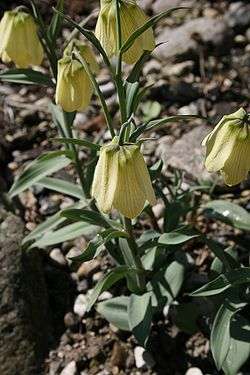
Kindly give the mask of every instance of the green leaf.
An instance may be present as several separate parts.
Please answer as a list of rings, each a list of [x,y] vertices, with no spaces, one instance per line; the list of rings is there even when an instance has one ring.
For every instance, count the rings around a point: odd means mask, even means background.
[[[174,11],[184,9],[190,9],[186,7],[176,7],[163,12],[155,16],[150,18],[145,24],[137,29],[125,42],[122,46],[120,52],[124,53],[133,45],[136,39],[140,36],[147,30],[155,25],[162,19],[168,16]]]
[[[60,15],[72,26],[76,29],[93,45],[99,52],[102,56],[105,63],[108,67],[111,65],[108,57],[106,53],[98,39],[96,38],[94,33],[93,32],[82,27],[71,19],[70,17],[66,16],[61,12],[53,8],[54,11]]]
[[[123,296],[119,297],[117,297],[101,302],[97,304],[96,309],[104,318],[116,327],[122,330],[129,331],[130,331],[127,308],[129,303],[129,297]]]
[[[42,186],[48,189],[56,191],[79,199],[84,199],[84,194],[80,186],[70,182],[56,178],[44,177],[35,184],[41,186]]]
[[[215,200],[208,203],[204,206],[205,213],[210,217],[217,219],[225,223],[233,226],[239,229],[243,230],[250,231],[250,214],[243,208],[236,204],[222,200]]]
[[[190,294],[193,296],[208,296],[215,295],[221,293],[231,287],[243,284],[247,284],[250,283],[250,268],[248,267],[243,267],[245,268],[234,269],[224,274],[222,274],[217,277],[213,280],[197,290]]]
[[[152,101],[148,100],[148,101],[142,103],[140,107],[143,113],[143,117],[144,121],[148,121],[153,119],[159,116],[161,112],[161,105],[156,101]]]
[[[151,53],[150,51],[144,51],[141,57],[140,58],[133,67],[126,81],[130,83],[138,83],[143,66],[147,60]]]
[[[166,303],[170,304],[174,300],[178,294],[184,280],[185,268],[183,264],[177,261],[173,261],[167,268],[162,269],[154,276],[152,280],[148,285],[148,289],[153,291],[154,298],[152,301],[154,306],[160,306]]]
[[[154,120],[146,123],[137,128],[134,132],[131,137],[137,139],[142,133],[155,130],[160,128],[161,127],[166,125],[166,124],[175,122],[196,119],[203,119],[207,120],[208,119],[201,116],[195,115],[177,115],[175,116],[169,116],[159,120]]]
[[[239,314],[235,314],[231,319],[230,332],[230,340],[229,349],[226,358],[223,363],[222,368],[226,375],[237,375],[242,365],[246,362],[250,355],[250,326],[249,321]]]
[[[59,128],[61,134],[66,135],[64,134],[68,134],[68,127],[72,127],[75,118],[76,112],[66,112],[61,109],[61,107],[51,102],[49,104],[49,108],[51,112],[52,116],[53,122],[57,128]]]
[[[128,236],[126,232],[122,231],[118,231],[111,228],[97,235],[95,239],[94,239],[89,242],[87,247],[82,254],[76,257],[70,258],[73,261],[79,262],[83,262],[88,261],[96,257],[100,254],[102,250],[104,245],[113,239],[118,238],[122,238],[122,237],[126,238]]]
[[[100,145],[93,143],[84,139],[65,138],[64,138],[54,138],[53,141],[56,141],[62,143],[68,144],[72,144],[80,146],[89,148],[96,151],[99,151],[101,147]]]
[[[128,314],[129,326],[135,337],[140,345],[145,346],[147,342],[149,336],[151,325],[153,313],[151,302],[151,292],[146,293],[142,295],[131,294],[128,307]]]
[[[52,42],[54,44],[61,30],[63,22],[63,16],[57,13],[55,13],[52,18],[51,22],[49,26],[48,32],[48,36]],[[64,10],[64,0],[58,0],[56,8],[58,11],[63,12]]]
[[[117,267],[108,273],[103,279],[98,282],[91,294],[88,303],[87,307],[87,311],[89,311],[95,303],[99,296],[102,292],[108,289],[112,286],[117,282],[128,275],[129,274],[136,272],[136,270],[128,267],[126,266],[121,266]]]
[[[55,172],[65,167],[71,163],[71,159],[66,156],[64,151],[54,151],[41,156],[30,163],[16,180],[12,186],[9,192],[10,197],[12,198],[36,183],[41,179],[46,176]]]
[[[230,344],[230,323],[232,318],[236,311],[228,307],[228,306],[225,302],[220,308],[216,315],[212,328],[210,341],[211,345],[211,349],[216,366],[218,370],[220,370],[227,356],[229,350]]]
[[[36,247],[41,248],[45,248],[45,247],[57,244],[74,239],[80,236],[84,236],[89,237],[93,235],[97,231],[97,227],[92,225],[90,225],[87,223],[77,222],[79,223],[75,223],[67,225],[59,229],[53,231],[49,231],[44,234],[41,238],[31,245],[32,248]]]
[[[61,216],[61,211],[60,211],[55,214],[49,217],[43,222],[41,224],[37,225],[37,227],[24,238],[21,245],[25,245],[31,241],[34,240],[41,238],[44,234],[46,234],[54,229],[59,227],[59,225],[62,225],[67,220],[66,218]],[[82,200],[71,207],[80,208],[84,207],[88,205],[88,201]]]
[[[11,69],[6,71],[0,72],[0,81],[7,82],[19,83],[24,84],[35,84],[47,86],[54,88],[56,86],[55,85],[51,78],[47,75],[38,71],[36,71],[32,69]]]
[[[94,211],[90,210],[78,209],[67,209],[63,211],[62,211],[61,215],[71,220],[71,221],[80,222],[78,221],[86,222],[91,224],[100,226],[106,228],[110,228],[110,225],[108,221],[110,219],[104,217],[101,213]],[[114,224],[118,224],[115,221]]]
[[[193,230],[186,227],[182,227],[182,228],[176,230],[168,233],[163,233],[165,234],[161,235],[158,241],[159,244],[168,245],[178,245],[186,242],[194,238],[199,237],[199,234],[198,234]]]
[[[212,246],[210,246],[211,250],[216,254],[217,253],[218,255],[218,249],[220,249],[221,254],[214,259],[211,265],[210,269],[211,273],[212,271],[216,276],[233,268],[239,268],[240,264],[237,259],[238,255],[236,251],[234,246],[230,246],[230,247],[224,250],[220,245],[220,244],[213,241],[214,242]],[[216,247],[216,252],[215,249],[214,244]]]

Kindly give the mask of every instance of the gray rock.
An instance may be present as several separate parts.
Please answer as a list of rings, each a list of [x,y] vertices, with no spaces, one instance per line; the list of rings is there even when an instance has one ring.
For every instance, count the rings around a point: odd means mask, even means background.
[[[60,374],[61,375],[76,375],[77,371],[76,361],[75,363],[75,361],[71,361],[62,371]]]
[[[222,46],[224,42],[230,33],[226,22],[222,19],[214,19],[206,17],[202,17],[188,21],[179,27],[173,28],[164,28],[157,38],[157,43],[168,42],[159,46],[154,53],[159,59],[171,59],[176,56],[185,55],[190,52],[196,53],[199,45],[197,39],[193,36],[198,35],[200,40],[204,43],[209,43],[216,47]]]
[[[193,5],[195,1],[193,0],[156,0],[152,7],[155,14],[156,12],[156,14],[166,10],[170,8],[172,8],[180,6],[191,6]]]
[[[160,143],[160,156],[166,165],[186,171],[187,175],[191,178],[207,180],[211,180],[212,176],[211,174],[207,172],[204,166],[204,151],[201,145],[202,141],[211,129],[205,126],[198,126],[186,134],[185,134],[178,140],[171,144],[168,139],[166,140],[165,147]]]
[[[1,265],[0,282],[0,293],[1,297],[0,304],[0,375],[16,375],[20,374],[24,375],[37,374],[41,374],[41,365],[48,349],[49,330],[50,319],[48,315],[48,300],[42,265],[41,253],[34,250],[28,253],[22,252],[20,248],[20,244],[24,233],[24,226],[21,220],[14,215],[1,211],[0,216],[0,261]]]
[[[249,26],[250,20],[250,4],[246,4],[240,1],[235,3],[230,4],[228,12],[225,16],[225,19],[229,26],[233,28],[238,27],[245,27]]]

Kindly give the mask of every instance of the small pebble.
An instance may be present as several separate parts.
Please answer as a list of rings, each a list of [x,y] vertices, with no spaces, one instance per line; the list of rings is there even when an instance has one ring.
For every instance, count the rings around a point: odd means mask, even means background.
[[[67,328],[72,328],[77,326],[78,322],[78,318],[74,313],[70,312],[66,313],[68,314],[65,314],[64,319],[64,323]]]
[[[189,368],[185,375],[203,375],[202,371],[198,368],[196,367],[191,367],[193,368]]]
[[[82,318],[85,314],[87,309],[87,296],[83,294],[79,294],[76,299],[75,301],[73,310],[75,314]]]
[[[77,370],[76,363],[75,361],[71,361],[62,371],[60,374],[61,375],[75,375],[77,374]]]
[[[59,248],[54,248],[56,249],[52,249],[49,255],[51,259],[58,263],[59,264],[63,266],[64,266],[68,263],[67,262],[64,256]]]
[[[98,301],[102,301],[107,300],[112,298],[113,296],[110,292],[106,291],[105,291],[99,295],[98,300]]]

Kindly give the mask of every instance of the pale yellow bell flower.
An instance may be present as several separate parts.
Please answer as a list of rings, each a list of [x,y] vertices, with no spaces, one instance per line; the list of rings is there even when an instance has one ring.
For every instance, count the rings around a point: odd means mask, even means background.
[[[32,16],[24,11],[15,10],[11,11],[6,11],[3,16],[0,22],[0,57],[4,63],[8,63],[12,60],[18,68],[26,68],[31,65],[41,65],[43,58],[43,49],[37,33],[37,26]]]
[[[205,166],[209,172],[216,172],[220,171],[226,184],[230,186],[235,185],[246,179],[250,170],[250,127],[248,113],[241,107],[239,110],[229,115],[224,116],[211,133],[209,133],[203,141],[203,146],[206,146],[206,155]]]
[[[146,202],[148,202],[152,205],[156,204],[156,199],[147,167],[142,154],[138,145],[134,144],[119,146],[116,137],[110,144],[106,145],[101,148],[99,160],[96,167],[94,177],[92,188],[92,195],[95,199],[100,210],[105,213],[109,213],[113,207],[126,217],[132,219],[139,215],[143,209]]]
[[[81,111],[87,108],[90,103],[93,92],[93,87],[89,77],[85,69],[81,63],[73,57],[65,56],[58,63],[58,73],[56,91],[55,98],[56,104],[61,105],[62,109],[67,112]]]
[[[64,51],[64,57],[67,56],[71,56],[75,48],[78,52],[79,52],[81,56],[89,65],[91,70],[93,74],[98,74],[100,70],[100,68],[97,62],[96,57],[91,47],[86,43],[82,41],[76,40],[78,39],[73,39],[68,45]]]
[[[117,45],[116,16],[116,4],[115,0],[101,0],[101,7],[96,27],[95,33],[101,44],[109,57],[111,57],[118,54]],[[144,12],[137,4],[135,0],[122,0],[120,6],[121,29],[122,35],[122,43],[124,43],[136,30],[147,22],[148,18]],[[144,51],[152,51],[155,47],[155,42],[152,28],[150,28],[134,41],[134,43],[130,48],[123,56],[123,61],[129,64],[132,64],[138,61]]]

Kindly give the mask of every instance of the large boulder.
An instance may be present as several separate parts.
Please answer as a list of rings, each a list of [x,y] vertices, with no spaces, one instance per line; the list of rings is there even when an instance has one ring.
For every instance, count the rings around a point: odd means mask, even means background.
[[[25,253],[21,249],[20,245],[24,232],[24,224],[20,219],[12,214],[8,214],[4,210],[0,210],[0,262],[1,266],[0,281],[0,375],[37,375],[41,373],[41,368],[44,357],[48,349],[49,342],[49,332],[48,301],[40,253],[36,252]]]

